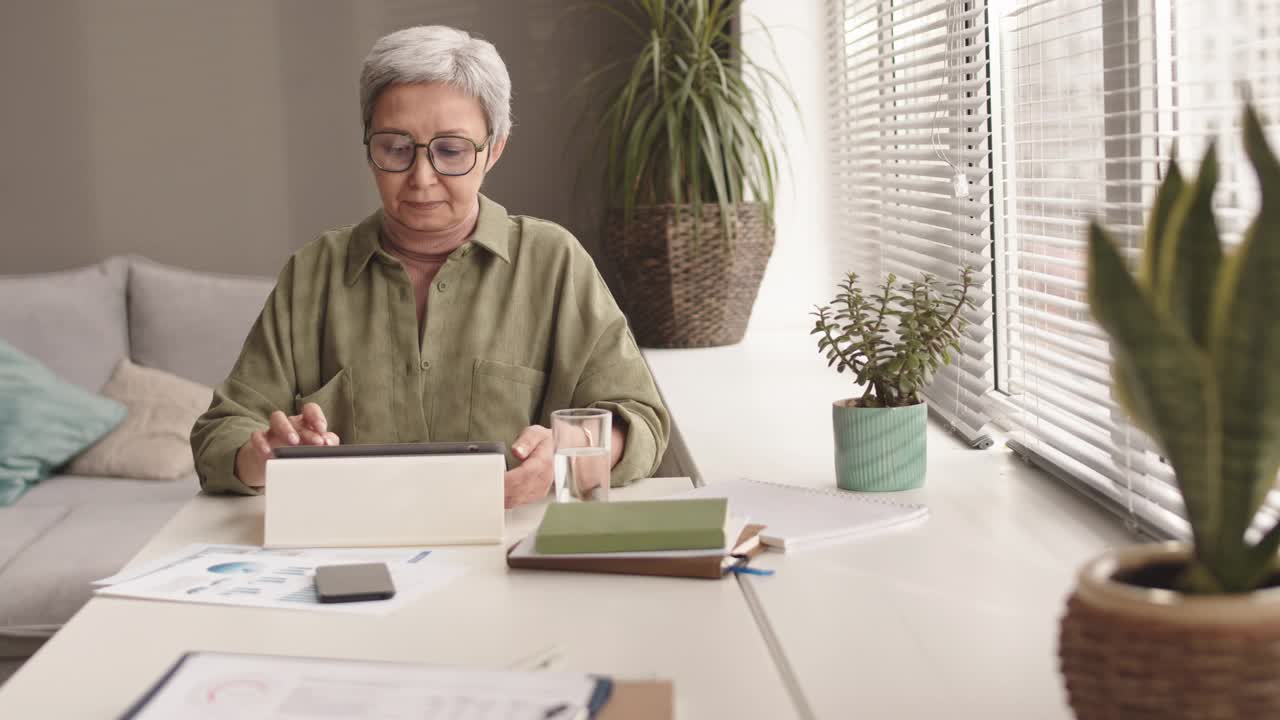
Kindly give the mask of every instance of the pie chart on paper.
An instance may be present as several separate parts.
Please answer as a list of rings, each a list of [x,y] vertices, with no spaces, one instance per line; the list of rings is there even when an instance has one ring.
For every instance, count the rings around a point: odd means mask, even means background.
[[[212,573],[229,575],[242,574],[253,574],[262,572],[266,569],[262,564],[250,562],[239,561],[216,564],[208,567],[207,571]]]
[[[199,717],[237,717],[239,711],[244,711],[271,702],[271,687],[263,679],[249,676],[224,678],[193,689],[188,696],[188,704],[194,709],[205,709],[199,713]]]

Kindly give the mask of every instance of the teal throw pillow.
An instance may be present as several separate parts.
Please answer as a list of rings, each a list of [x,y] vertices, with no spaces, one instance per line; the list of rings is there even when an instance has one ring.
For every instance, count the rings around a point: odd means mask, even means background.
[[[0,506],[12,505],[33,484],[45,478],[118,425],[125,417],[127,410],[123,404],[88,392],[58,378],[47,367],[0,339]]]

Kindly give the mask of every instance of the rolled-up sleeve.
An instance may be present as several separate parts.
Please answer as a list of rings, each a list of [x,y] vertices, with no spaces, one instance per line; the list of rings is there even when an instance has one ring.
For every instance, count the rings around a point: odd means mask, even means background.
[[[589,257],[583,250],[578,256],[564,286],[567,297],[562,298],[557,345],[566,352],[576,352],[579,357],[557,364],[581,369],[572,380],[571,406],[609,409],[626,426],[626,443],[623,454],[611,474],[611,485],[621,486],[652,475],[660,463],[670,436],[670,416],[624,316]]]
[[[611,476],[611,485],[623,485],[651,475],[659,464],[670,434],[670,420],[650,373],[624,321],[620,320],[606,330],[602,343],[597,347],[586,375],[580,380],[574,394],[574,406],[608,409],[625,424],[627,432],[625,449]]]
[[[291,413],[296,385],[290,333],[291,317],[291,293],[294,265],[291,260],[283,270],[259,317],[247,337],[240,355],[229,377],[215,389],[211,406],[195,423],[191,436],[191,445],[201,488],[209,493],[259,494],[259,490],[244,484],[235,473],[235,455],[254,431],[267,429],[271,412],[278,409]]]

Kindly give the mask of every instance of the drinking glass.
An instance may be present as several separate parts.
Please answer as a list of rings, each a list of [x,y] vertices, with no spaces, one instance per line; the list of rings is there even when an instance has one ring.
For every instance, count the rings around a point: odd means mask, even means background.
[[[577,500],[607,501],[610,487],[611,453],[611,427],[612,413],[604,409],[563,409],[552,412],[551,420],[555,453],[554,465],[555,475],[555,499],[560,502]]]

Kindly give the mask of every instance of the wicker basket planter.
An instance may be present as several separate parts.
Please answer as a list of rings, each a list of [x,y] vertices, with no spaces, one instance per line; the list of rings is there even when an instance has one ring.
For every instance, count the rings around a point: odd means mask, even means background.
[[[1189,547],[1175,543],[1131,546],[1102,555],[1083,568],[1061,624],[1059,648],[1062,672],[1071,706],[1078,720],[1218,720],[1280,718],[1280,578],[1274,578],[1269,588],[1238,595],[1192,596],[1155,588],[1167,584],[1189,556]]]
[[[654,348],[689,348],[737,344],[743,337],[774,242],[774,232],[766,221],[765,206],[754,202],[735,206],[730,223],[737,229],[732,242],[726,238],[718,204],[710,203],[702,205],[702,221],[695,240],[692,206],[661,205],[636,207],[631,224],[624,227],[622,210],[610,210],[607,222],[607,242],[618,264],[620,304],[640,345]]]

